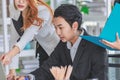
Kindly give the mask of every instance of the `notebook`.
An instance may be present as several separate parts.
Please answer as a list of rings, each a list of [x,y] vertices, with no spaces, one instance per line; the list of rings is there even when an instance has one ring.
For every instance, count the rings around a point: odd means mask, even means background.
[[[0,63],[0,80],[7,80],[5,74],[3,65]]]
[[[112,11],[105,24],[102,31],[99,36],[79,36],[82,37],[84,39],[89,41],[102,47],[110,50],[116,50],[112,48],[105,45],[101,42],[102,39],[112,42],[116,41],[116,35],[117,31],[120,36],[120,4],[116,3]]]

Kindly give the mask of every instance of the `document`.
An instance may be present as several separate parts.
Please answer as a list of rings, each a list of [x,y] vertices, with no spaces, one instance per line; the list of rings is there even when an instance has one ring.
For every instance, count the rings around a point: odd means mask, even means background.
[[[105,45],[101,42],[102,39],[112,42],[116,41],[116,35],[117,31],[120,36],[120,4],[118,3],[116,3],[112,11],[105,24],[102,31],[99,36],[79,36],[82,37],[84,39],[89,41],[102,47],[110,50],[116,50],[112,48]]]

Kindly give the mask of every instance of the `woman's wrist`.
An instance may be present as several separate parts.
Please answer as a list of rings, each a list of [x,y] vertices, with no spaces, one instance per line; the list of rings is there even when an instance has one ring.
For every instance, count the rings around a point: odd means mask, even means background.
[[[19,53],[20,51],[19,47],[17,46],[13,46],[12,50],[9,51],[9,55],[12,57],[13,57]]]

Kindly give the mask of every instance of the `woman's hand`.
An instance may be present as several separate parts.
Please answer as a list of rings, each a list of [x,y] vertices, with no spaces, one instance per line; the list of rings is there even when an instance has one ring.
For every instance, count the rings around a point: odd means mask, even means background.
[[[72,70],[72,66],[69,65],[67,68],[67,66],[63,67],[64,66],[58,67],[52,67],[50,70],[55,79],[56,80],[68,80],[70,77]]]
[[[13,57],[19,53],[20,51],[19,47],[15,46],[11,49],[13,50],[11,50],[7,53],[5,53],[0,56],[0,61],[4,64],[2,65],[6,65],[10,64],[11,61]]]
[[[12,58],[11,54],[7,53],[5,53],[0,56],[0,61],[1,61],[3,65],[7,65],[10,64]]]
[[[102,40],[102,43],[112,48],[120,50],[120,41],[118,33],[116,33],[116,41],[115,42],[111,42],[104,40]]]

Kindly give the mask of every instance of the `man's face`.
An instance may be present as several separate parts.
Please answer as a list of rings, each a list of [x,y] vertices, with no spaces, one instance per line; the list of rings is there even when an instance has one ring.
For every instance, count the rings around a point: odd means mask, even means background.
[[[75,34],[75,32],[73,28],[71,28],[71,26],[67,23],[65,19],[61,17],[55,17],[53,21],[56,31],[58,35],[63,42],[70,41],[70,42],[74,42]]]

